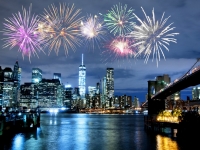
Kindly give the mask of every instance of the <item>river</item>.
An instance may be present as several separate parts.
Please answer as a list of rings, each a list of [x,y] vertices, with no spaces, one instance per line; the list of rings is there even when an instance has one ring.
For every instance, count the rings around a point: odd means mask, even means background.
[[[0,149],[11,150],[130,150],[174,150],[185,149],[189,148],[187,144],[183,142],[178,142],[175,137],[168,132],[168,130],[165,131],[166,134],[154,134],[144,131],[144,115],[133,115],[91,114],[56,114],[58,115],[50,114],[41,114],[41,126],[35,130],[28,133],[19,133],[12,135],[7,136],[1,139],[0,144]]]

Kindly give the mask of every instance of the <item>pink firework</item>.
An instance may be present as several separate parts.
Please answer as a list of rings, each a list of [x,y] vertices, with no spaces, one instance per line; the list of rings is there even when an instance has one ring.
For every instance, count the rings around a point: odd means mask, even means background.
[[[107,57],[106,58],[105,60],[106,62],[111,61],[116,61],[120,62],[120,60],[129,59],[127,60],[134,58],[135,54],[135,49],[132,47],[131,49],[130,46],[133,42],[134,41],[130,39],[130,38],[122,36],[119,36],[117,37],[110,42],[107,47],[110,50],[107,50],[102,53],[102,54]]]
[[[120,57],[126,57],[133,56],[134,53],[133,52],[131,48],[130,50],[130,40],[128,38],[124,37],[118,37],[112,41],[109,46],[110,50],[114,52],[113,53],[119,56]]]
[[[31,17],[31,9],[32,7],[30,6],[28,11],[26,11],[26,9],[22,7],[22,14],[19,12],[15,14],[13,14],[11,18],[5,19],[5,22],[7,23],[3,23],[4,27],[3,31],[3,35],[7,36],[8,37],[4,38],[3,39],[5,43],[3,46],[4,48],[9,47],[11,49],[16,46],[20,48],[18,49],[22,54],[23,59],[25,55],[29,57],[29,61],[32,54],[37,56],[38,57],[37,51],[43,50],[41,48],[42,41],[40,40],[38,40],[39,33],[37,31],[39,20],[38,16],[32,15]]]

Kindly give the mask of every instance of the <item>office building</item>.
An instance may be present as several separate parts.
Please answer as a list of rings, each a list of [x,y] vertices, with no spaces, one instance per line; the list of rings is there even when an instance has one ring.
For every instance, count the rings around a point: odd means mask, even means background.
[[[192,89],[192,100],[199,100],[200,98],[200,87],[198,86],[194,87]]]
[[[139,98],[138,99],[135,95],[133,102],[133,104],[132,104],[134,108],[139,108],[140,107]]]
[[[59,80],[61,84],[61,73],[54,73],[53,75],[53,79],[59,79]]]
[[[113,103],[114,93],[114,69],[112,68],[107,68],[106,77],[106,107],[112,107]]]
[[[96,91],[96,87],[92,86],[88,86],[88,92],[90,97],[93,97],[95,95]]]
[[[71,85],[66,85],[64,89],[64,97],[63,101],[64,105],[65,106],[70,109],[72,109],[73,105],[72,106],[73,94],[73,87],[72,89]]]
[[[82,99],[84,100],[85,99],[86,89],[86,68],[84,64],[83,63],[83,53],[82,56],[82,63],[79,67],[79,90],[81,98]]]
[[[102,108],[105,108],[106,106],[106,77],[107,76],[103,77],[101,84],[102,88],[102,90],[101,93],[102,91],[101,96],[101,104]]]
[[[38,68],[33,68],[32,71],[32,83],[39,83],[42,79],[42,70]]]

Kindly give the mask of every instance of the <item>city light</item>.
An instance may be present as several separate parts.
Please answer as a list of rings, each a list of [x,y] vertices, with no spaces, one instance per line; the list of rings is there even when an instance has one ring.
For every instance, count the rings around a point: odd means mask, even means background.
[[[73,87],[69,84],[66,84],[65,87],[66,88],[68,88]]]

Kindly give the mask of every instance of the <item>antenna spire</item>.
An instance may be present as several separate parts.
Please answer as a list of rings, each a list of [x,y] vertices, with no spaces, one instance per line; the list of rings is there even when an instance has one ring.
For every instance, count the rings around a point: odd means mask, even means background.
[[[82,66],[83,64],[83,53],[82,55]]]

